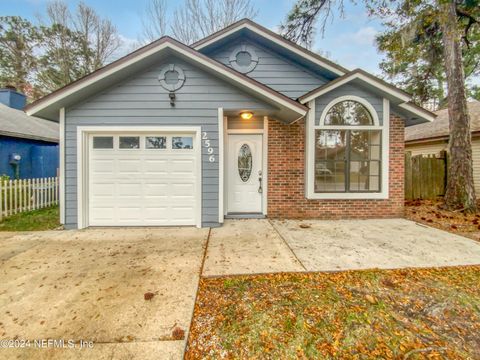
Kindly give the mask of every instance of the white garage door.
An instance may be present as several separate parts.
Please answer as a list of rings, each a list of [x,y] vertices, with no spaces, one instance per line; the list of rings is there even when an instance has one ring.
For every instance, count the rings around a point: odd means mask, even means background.
[[[196,225],[197,202],[196,198],[197,188],[196,153],[195,134],[190,134],[135,133],[131,134],[101,134],[89,136],[88,215],[90,226],[147,226]]]

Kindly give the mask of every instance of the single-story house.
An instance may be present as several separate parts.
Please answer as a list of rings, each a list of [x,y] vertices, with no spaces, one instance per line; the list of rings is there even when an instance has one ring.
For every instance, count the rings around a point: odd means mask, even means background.
[[[448,109],[443,109],[436,112],[437,118],[432,122],[412,126],[405,129],[405,150],[411,152],[412,156],[421,155],[438,155],[442,151],[447,149],[449,138],[449,122]],[[480,102],[475,100],[470,100],[467,105],[470,117],[471,125],[473,169],[474,181],[476,192],[480,191]]]
[[[59,165],[59,126],[58,122],[26,115],[23,110],[26,103],[26,97],[12,88],[0,89],[0,175],[6,175],[13,179],[18,178],[22,179],[52,177],[56,177]]]
[[[315,218],[337,218],[397,217],[403,214],[404,127],[433,120],[434,114],[413,104],[409,94],[359,69],[351,71],[289,41],[246,18],[189,46],[168,37],[164,37],[29,105],[26,113],[60,122],[61,163],[61,220],[67,228],[83,228],[89,226],[149,226],[174,225],[218,226],[228,217]],[[363,180],[358,182],[358,158],[351,159],[350,153],[362,154]],[[344,157],[335,156],[319,149],[345,147]],[[324,176],[326,168],[335,176]]]

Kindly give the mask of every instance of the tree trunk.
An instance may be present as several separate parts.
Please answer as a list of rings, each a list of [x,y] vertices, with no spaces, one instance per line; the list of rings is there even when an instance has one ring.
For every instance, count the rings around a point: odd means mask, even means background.
[[[438,0],[441,13],[443,43],[444,47],[445,68],[447,77],[449,126],[450,132],[448,148],[450,159],[448,168],[447,187],[445,197],[445,205],[451,209],[464,209],[470,212],[476,211],[476,201],[473,177],[470,120],[467,108],[461,46],[461,38],[458,30],[455,0]]]

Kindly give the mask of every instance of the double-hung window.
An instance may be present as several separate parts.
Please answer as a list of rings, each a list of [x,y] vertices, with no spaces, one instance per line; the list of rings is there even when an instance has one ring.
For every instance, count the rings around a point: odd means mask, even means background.
[[[337,193],[338,198],[378,197],[382,192],[382,168],[385,164],[384,159],[385,154],[384,133],[385,129],[379,122],[375,109],[366,100],[353,97],[345,97],[331,103],[324,110],[318,122],[308,129],[312,132],[309,156],[314,158],[309,162],[309,178],[311,183],[309,191],[312,198],[335,198]]]

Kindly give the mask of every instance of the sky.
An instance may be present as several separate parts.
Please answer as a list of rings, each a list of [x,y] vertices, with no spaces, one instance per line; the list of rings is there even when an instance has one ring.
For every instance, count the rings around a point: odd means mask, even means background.
[[[319,51],[322,55],[326,54],[328,58],[349,69],[361,68],[374,74],[381,75],[378,65],[383,56],[377,51],[374,42],[375,35],[382,30],[381,22],[377,19],[368,18],[365,7],[360,3],[356,5],[346,1],[345,14],[344,18],[337,12],[327,25],[323,35],[318,32],[315,43],[311,48],[315,51]],[[101,16],[110,19],[117,28],[124,42],[122,49],[123,55],[131,49],[133,43],[141,38],[142,27],[141,16],[149,0],[83,0],[83,2],[94,8]],[[291,0],[251,0],[258,9],[258,15],[253,20],[270,29],[276,31],[295,1]],[[35,21],[37,16],[43,13],[48,0],[0,0],[0,16],[16,15]],[[168,0],[169,13],[182,2],[180,0]],[[73,10],[79,0],[65,0]]]

